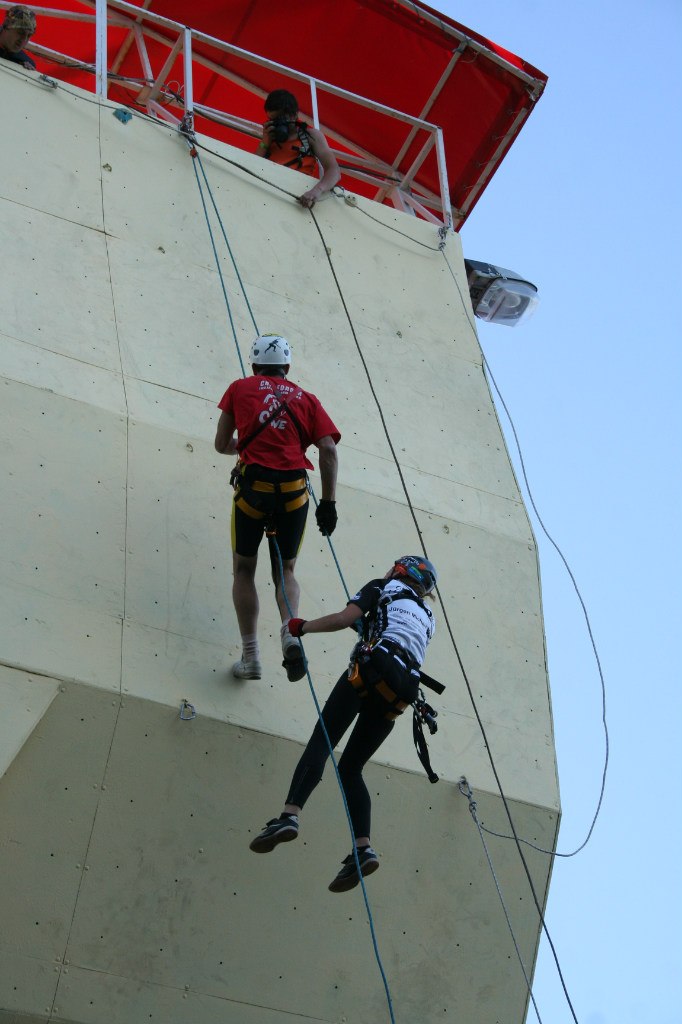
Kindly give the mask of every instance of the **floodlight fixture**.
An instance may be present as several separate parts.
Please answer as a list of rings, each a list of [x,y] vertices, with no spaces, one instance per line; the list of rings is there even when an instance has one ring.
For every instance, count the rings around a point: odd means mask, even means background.
[[[465,264],[470,294],[475,315],[487,322],[514,327],[530,318],[538,304],[537,287],[516,272],[487,263],[465,259]]]

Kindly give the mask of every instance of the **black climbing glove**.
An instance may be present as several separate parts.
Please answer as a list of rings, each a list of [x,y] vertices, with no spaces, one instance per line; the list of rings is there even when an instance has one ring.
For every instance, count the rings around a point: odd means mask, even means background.
[[[321,499],[317,507],[315,513],[316,520],[320,531],[323,535],[330,536],[336,527],[338,518],[334,501]]]

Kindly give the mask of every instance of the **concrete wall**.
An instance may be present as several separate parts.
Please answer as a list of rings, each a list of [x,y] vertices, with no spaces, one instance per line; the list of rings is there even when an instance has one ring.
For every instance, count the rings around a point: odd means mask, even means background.
[[[263,680],[238,684],[228,673],[240,644],[230,597],[230,461],[213,452],[217,400],[240,370],[187,145],[173,130],[137,117],[123,125],[110,105],[71,88],[47,90],[34,75],[0,63],[5,106],[13,111],[0,152],[2,458],[8,475],[0,589],[0,697],[0,813],[9,824],[0,843],[4,888],[0,1011],[77,1022],[276,1022],[287,1018],[368,1023],[388,1018],[359,893],[335,898],[325,890],[349,844],[340,796],[330,775],[306,809],[303,840],[265,859],[251,856],[247,841],[278,808],[315,714],[308,686],[288,683],[280,664],[277,617],[265,558],[259,570]],[[220,157],[201,154],[259,329],[286,334],[293,346],[292,378],[318,395],[342,430],[335,547],[350,592],[420,544],[376,405],[378,399],[429,554],[441,571],[440,590],[520,835],[553,846],[559,813],[535,546],[482,371],[457,236],[449,236],[444,262],[435,228],[367,201],[330,198],[315,208],[324,244],[310,215],[272,185],[297,193],[306,187],[302,176],[208,140]],[[372,905],[398,1020],[521,1021],[528,995],[475,827],[455,783],[464,773],[475,789],[486,826],[508,832],[487,754],[441,613],[425,669],[447,684],[431,752],[441,783],[430,787],[415,757],[409,721],[401,722],[367,773],[378,794],[373,834],[383,867],[371,884]],[[346,597],[328,547],[311,523],[299,565],[304,617],[343,607]],[[538,936],[537,916],[513,843],[489,839],[526,962],[531,967]],[[312,636],[306,646],[321,700],[347,660],[349,635]],[[255,331],[222,242],[221,259],[242,355],[246,357]],[[548,857],[528,852],[541,900],[550,875]],[[331,258],[377,398],[372,393],[324,248]],[[195,721],[178,720],[182,697],[197,706]]]

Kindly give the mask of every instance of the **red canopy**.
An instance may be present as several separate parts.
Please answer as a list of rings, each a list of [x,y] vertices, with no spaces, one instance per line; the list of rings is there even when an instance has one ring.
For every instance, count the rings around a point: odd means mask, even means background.
[[[409,0],[335,0],[332,5],[313,0],[205,0],[190,6],[183,0],[150,0],[137,6],[301,72],[442,127],[451,205],[458,228],[475,204],[544,89],[547,77],[522,59],[423,4]],[[207,42],[194,39],[193,101],[257,122],[263,121],[262,95],[278,87],[295,91],[302,111],[310,114],[312,107],[307,85],[236,55],[218,51]],[[373,156],[404,175],[420,152],[426,136],[410,138],[410,125],[319,89],[319,119],[334,148]],[[34,42],[95,64],[95,24],[40,15]],[[127,26],[108,25],[108,67],[124,77],[145,79],[149,75]],[[178,33],[163,24],[146,22],[143,27],[153,77],[159,74]],[[239,132],[200,117],[197,129],[252,151],[254,140]],[[435,147],[415,174],[414,184],[440,194]],[[39,69],[92,89],[92,75],[77,69],[59,68],[38,58]],[[169,88],[182,91],[182,55],[181,51],[163,79]],[[52,8],[82,13],[85,4],[94,15],[94,4],[84,0],[46,0]],[[112,78],[108,95],[127,104],[135,101],[135,94]],[[354,190],[376,196],[377,185],[347,181]],[[216,68],[224,68],[231,76],[228,81]]]

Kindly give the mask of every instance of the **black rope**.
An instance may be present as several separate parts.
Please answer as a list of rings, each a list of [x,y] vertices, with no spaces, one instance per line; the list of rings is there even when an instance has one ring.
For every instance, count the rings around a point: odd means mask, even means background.
[[[484,725],[475,700],[471,686],[449,619],[444,603],[436,586],[436,591],[446,626],[465,684],[483,740],[496,783],[536,908],[542,928],[549,943],[565,996],[576,1024],[578,1023],[563,976],[554,944],[547,928],[544,915],[514,823],[509,804],[505,795]],[[381,405],[373,385],[369,371],[330,255],[330,251],[313,210],[310,211],[324,250],[363,368],[383,426],[387,442],[392,455],[410,513],[424,554],[428,558],[428,553],[396,452],[391,439]]]
[[[476,801],[466,778],[462,777],[458,785],[459,790],[468,800],[470,813],[478,829],[485,854],[503,910],[519,962],[533,1006],[539,1022],[542,1023],[538,1007],[533,993],[531,984],[512,925],[511,921],[489,851],[482,833],[482,827],[478,819]]]
[[[601,810],[604,797],[610,749],[608,728],[606,718],[606,692],[605,679],[588,612],[576,579],[562,551],[547,529],[537,507],[529,482],[520,442],[515,425],[503,396],[492,373],[484,352],[481,346],[484,371],[491,381],[509,422],[512,431],[529,500],[538,522],[544,534],[557,552],[569,576],[579,601],[585,620],[600,679],[602,703],[602,720],[605,742],[605,752],[599,797],[595,811],[585,839],[575,850],[567,853],[547,850],[524,839],[518,840],[538,851],[553,857],[569,858],[574,856],[585,848],[591,837]],[[467,304],[464,299],[459,284],[445,253],[443,254],[446,264],[456,286],[470,325],[478,338],[475,325],[468,312]],[[482,827],[486,832],[499,838],[510,839],[514,838]]]
[[[384,987],[391,1024],[395,1024],[392,996],[378,944],[372,911],[359,860],[359,854],[354,832],[353,825],[347,798],[330,738],[324,720],[318,697],[314,686],[302,638],[298,638],[305,665],[307,679],[317,714],[320,727],[325,739],[329,755],[333,765],[345,812],[352,840],[352,852],[363,895],[375,957]],[[290,619],[292,616],[292,610],[285,587],[283,562],[275,531],[268,538],[274,548],[282,593]]]

